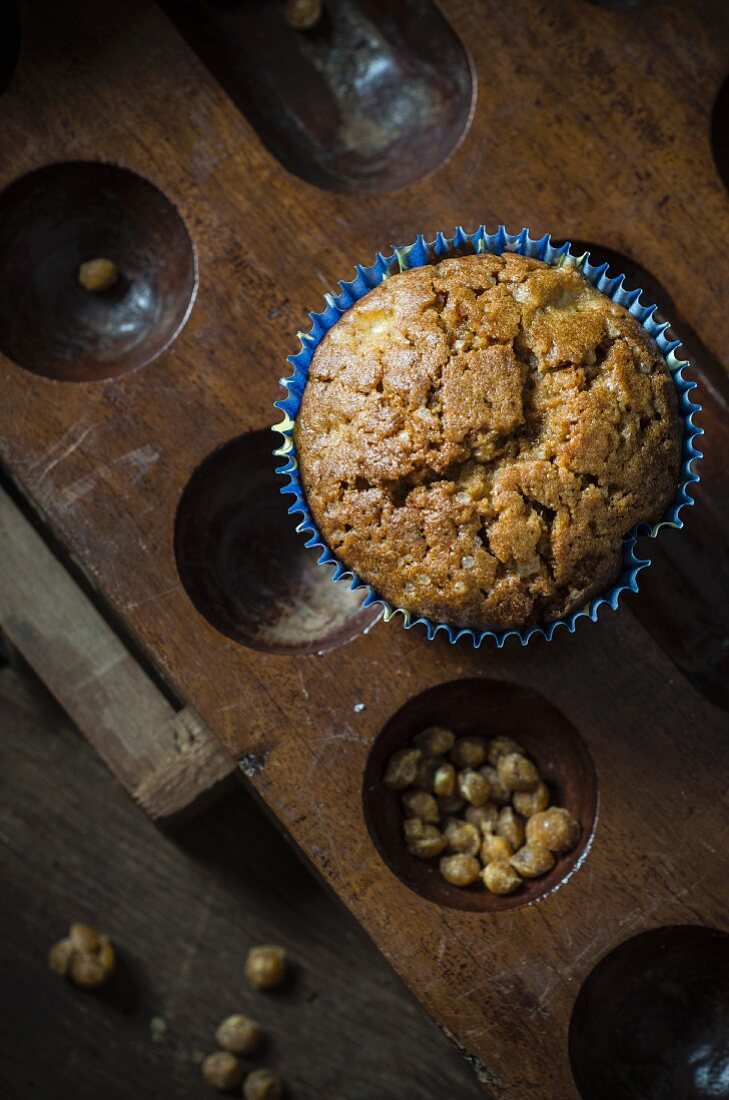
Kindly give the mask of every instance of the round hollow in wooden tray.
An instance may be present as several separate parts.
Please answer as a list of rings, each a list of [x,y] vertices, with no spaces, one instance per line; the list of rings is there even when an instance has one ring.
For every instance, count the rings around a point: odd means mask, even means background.
[[[436,904],[473,911],[498,912],[528,905],[565,883],[587,857],[595,828],[598,810],[597,780],[591,757],[575,727],[544,697],[514,684],[475,678],[446,682],[413,697],[389,720],[373,744],[366,763],[363,786],[364,811],[370,834],[385,863],[404,883]],[[550,790],[552,805],[564,805],[582,824],[582,833],[576,849],[558,858],[552,872],[540,878],[528,880],[513,894],[501,897],[490,893],[479,883],[465,889],[450,885],[439,873],[437,860],[422,860],[408,853],[403,836],[403,814],[398,792],[387,789],[382,782],[388,759],[395,751],[408,745],[415,734],[432,724],[451,728],[457,735],[508,736],[520,743],[534,762]]]
[[[12,182],[0,196],[0,350],[13,361],[36,374],[65,381],[91,381],[120,376],[150,363],[169,346],[188,318],[197,288],[197,268],[193,244],[177,209],[156,186],[130,170],[110,164],[78,161],[47,165]],[[111,260],[118,268],[118,280],[108,289],[96,293],[83,288],[77,279],[80,264],[98,258]]]
[[[274,437],[268,428],[238,437],[215,450],[194,472],[180,500],[175,523],[175,553],[181,581],[194,605],[215,629],[245,646],[272,653],[295,655],[328,651],[368,631],[381,616],[380,606],[361,608],[364,592],[352,592],[345,584],[332,582],[330,568],[317,565],[317,551],[307,549],[287,511],[287,498],[280,493],[280,479],[275,475]]]
[[[583,1100],[716,1100],[729,1096],[729,934],[700,925],[665,926],[643,932],[619,945],[599,962],[584,982],[574,1006],[570,1026],[570,1058],[577,1085]]]

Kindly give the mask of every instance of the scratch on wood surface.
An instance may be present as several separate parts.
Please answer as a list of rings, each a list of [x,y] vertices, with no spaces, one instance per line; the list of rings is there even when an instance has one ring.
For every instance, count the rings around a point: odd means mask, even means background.
[[[236,709],[239,709],[242,704],[242,701],[238,701],[232,703],[221,705],[218,709],[218,713],[222,713]]]
[[[78,479],[62,489],[60,496],[61,504],[64,509],[70,508],[76,501],[84,496],[94,488],[97,482],[97,474],[90,474]]]
[[[316,816],[320,826],[319,835],[323,836],[329,850],[329,855],[317,846],[312,846],[313,853],[318,857],[321,866],[324,870],[329,866],[334,867],[338,867],[339,853],[334,844],[334,831],[331,827],[331,823],[327,819],[317,801],[313,800],[310,808],[312,813]]]
[[[181,585],[177,583],[167,588],[151,594],[140,599],[124,604],[127,611],[133,610],[143,605],[163,598],[168,595],[172,594],[181,590]]]
[[[303,670],[300,666],[297,670],[300,680],[302,693],[305,699],[309,699],[309,694],[304,679]]]
[[[40,474],[38,481],[39,487],[54,468],[75,452],[92,430],[92,426],[86,426],[79,436],[66,445],[60,453],[51,458],[59,447],[63,446],[69,435],[79,426],[73,424],[63,435],[46,453],[43,458],[32,464],[31,470],[35,470],[40,464],[49,459]]]
[[[111,464],[100,464],[93,472],[78,479],[60,490],[60,500],[64,509],[70,508],[79,500],[97,487],[99,483],[107,479],[112,472],[114,467],[124,464],[131,466],[130,479],[132,483],[136,484],[142,479],[151,467],[159,461],[160,453],[148,444],[126,453],[113,460]]]
[[[346,727],[340,731],[335,732],[313,740],[312,745],[317,746],[321,746],[338,741],[367,745],[369,741],[365,736],[358,734],[349,727]]]
[[[150,467],[156,463],[159,459],[160,453],[148,444],[144,445],[119,457],[115,460],[115,464],[124,462],[130,464],[136,472],[137,476],[135,480],[144,475]]]

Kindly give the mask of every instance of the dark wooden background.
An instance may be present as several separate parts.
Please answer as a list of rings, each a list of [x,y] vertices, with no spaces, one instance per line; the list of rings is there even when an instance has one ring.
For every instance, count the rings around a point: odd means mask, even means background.
[[[726,645],[726,377],[721,366],[729,333],[726,299],[729,204],[711,147],[711,114],[726,75],[729,20],[722,0],[670,1],[623,9],[570,0],[560,3],[447,0],[441,5],[469,50],[480,88],[472,127],[454,156],[430,176],[392,194],[351,197],[315,187],[288,174],[152,0],[98,3],[34,4],[17,73],[0,101],[0,184],[53,160],[107,158],[149,177],[179,206],[199,251],[200,292],[189,322],[169,351],[151,366],[117,380],[73,385],[36,377],[0,356],[0,437],[5,467],[156,668],[247,768],[256,793],[445,1029],[482,1064],[495,1095],[512,1100],[543,1100],[546,1080],[559,1100],[575,1098],[566,1036],[575,995],[598,960],[615,945],[645,928],[672,923],[726,924],[726,852],[707,838],[723,837]],[[173,548],[175,510],[195,468],[221,443],[268,426],[284,360],[320,295],[379,249],[461,223],[472,228],[482,221],[573,238],[618,252],[641,280],[657,280],[660,306],[690,347],[706,433],[702,480],[683,532],[671,532],[649,551],[658,563],[636,599],[552,643],[474,652],[389,625],[328,654],[283,657],[240,646],[218,632],[194,610],[180,581]],[[393,876],[379,857],[365,825],[360,786],[369,748],[389,718],[414,695],[437,684],[469,676],[508,681],[543,694],[580,731],[599,777],[600,815],[590,856],[568,884],[535,906],[487,918],[430,904]],[[128,477],[129,455],[149,455],[142,476]]]
[[[471,1069],[420,1008],[352,919],[320,888],[252,799],[238,787],[173,838],[163,835],[132,802],[26,667],[0,666],[0,928],[0,1094],[4,1100],[37,1100],[211,1097],[200,1076],[199,1058],[214,1049],[213,1034],[224,1014],[243,1010],[261,1022],[269,1039],[255,1064],[271,1064],[287,1079],[291,1100],[315,1100],[325,1095],[343,1100],[477,1098],[483,1094]],[[107,989],[93,995],[77,990],[47,970],[46,951],[74,919],[88,920],[109,933],[120,952],[120,971]],[[271,940],[285,944],[291,952],[294,980],[279,994],[261,995],[251,991],[242,972],[249,945]],[[152,1041],[151,1018],[164,1018],[168,1028],[161,1043]]]

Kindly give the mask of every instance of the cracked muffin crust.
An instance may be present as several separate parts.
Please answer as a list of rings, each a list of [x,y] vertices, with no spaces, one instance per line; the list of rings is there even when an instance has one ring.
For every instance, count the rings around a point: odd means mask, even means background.
[[[622,562],[621,539],[638,521],[659,521],[674,493],[678,479],[681,433],[675,388],[658,347],[632,315],[599,292],[573,267],[560,268],[513,254],[452,258],[393,276],[356,303],[326,335],[313,357],[293,437],[308,505],[325,540],[340,559],[395,606],[453,625],[499,630],[550,621],[579,608],[618,578]]]

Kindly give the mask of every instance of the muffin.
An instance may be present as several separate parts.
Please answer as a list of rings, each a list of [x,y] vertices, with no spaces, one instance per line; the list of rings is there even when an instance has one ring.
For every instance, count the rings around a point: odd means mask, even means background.
[[[611,585],[621,572],[623,538],[638,522],[660,520],[678,483],[682,430],[675,387],[657,346],[630,312],[596,290],[577,270],[509,253],[457,257],[394,275],[360,299],[327,333],[313,356],[293,435],[307,503],[324,539],[341,561],[395,606],[436,621],[477,630],[518,629],[562,618]]]

